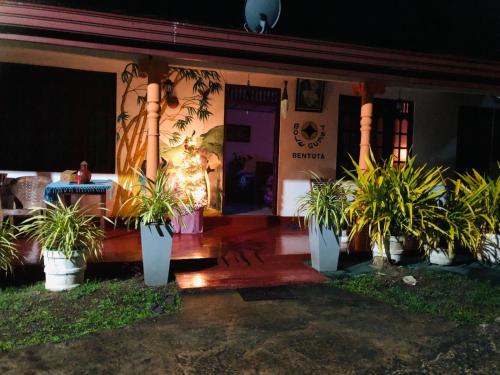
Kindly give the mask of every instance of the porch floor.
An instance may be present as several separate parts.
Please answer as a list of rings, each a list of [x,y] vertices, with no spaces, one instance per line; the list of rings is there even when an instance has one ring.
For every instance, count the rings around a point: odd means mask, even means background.
[[[205,217],[205,229],[203,234],[174,234],[172,254],[173,270],[175,278],[181,289],[225,289],[292,284],[320,283],[329,280],[313,269],[305,265],[304,261],[310,259],[307,232],[298,228],[296,224],[276,217],[254,216]],[[107,228],[102,258],[88,260],[92,262],[138,262],[142,261],[141,254],[140,235],[138,231],[120,228],[116,229]],[[20,248],[25,258],[25,264],[39,264],[39,247],[23,243]],[[175,262],[183,262],[184,266],[176,272]]]

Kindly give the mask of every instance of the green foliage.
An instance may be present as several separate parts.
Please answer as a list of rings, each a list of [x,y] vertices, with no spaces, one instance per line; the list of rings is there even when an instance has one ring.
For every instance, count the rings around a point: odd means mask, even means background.
[[[142,171],[134,170],[139,176],[139,180],[145,183],[140,188],[137,193],[132,196],[123,203],[118,213],[124,207],[131,204],[132,208],[131,215],[125,219],[128,225],[133,222],[136,229],[141,222],[146,225],[151,224],[167,224],[168,219],[176,215],[181,212],[190,212],[190,208],[180,199],[178,193],[168,185],[168,175],[165,170],[159,167],[155,181],[148,179]]]
[[[353,181],[357,189],[354,195],[354,199],[347,209],[349,220],[352,224],[350,239],[356,234],[367,228],[371,241],[378,243],[380,249],[384,249],[383,244],[388,237],[393,236],[413,235],[418,239],[423,233],[424,223],[432,217],[441,215],[442,208],[438,205],[437,200],[444,192],[442,174],[443,170],[441,167],[431,168],[425,166],[416,167],[415,162],[415,157],[410,157],[404,165],[399,167],[394,166],[392,156],[378,166],[372,153],[370,153],[370,157],[367,161],[367,170],[363,171],[357,163],[353,160],[355,171],[345,171]]]
[[[315,223],[321,228],[331,229],[336,233],[340,235],[341,231],[346,225],[346,219],[345,212],[347,205],[347,193],[342,180],[334,180],[332,179],[324,180],[313,172],[309,172],[312,182],[312,189],[298,199],[297,210],[297,216],[303,215],[305,224],[314,219]]]
[[[460,176],[466,186],[471,192],[473,194],[479,192],[479,199],[474,203],[476,204],[475,208],[479,209],[476,220],[476,224],[481,232],[482,233],[496,233],[500,232],[500,175],[495,180],[489,177],[485,177],[475,170]]]
[[[381,274],[368,274],[333,280],[330,285],[385,302],[412,312],[427,313],[460,323],[471,323],[476,324],[492,322],[497,317],[500,310],[500,288],[487,282],[470,279],[465,276],[446,272],[420,271],[413,270],[411,274],[417,279],[417,285],[409,286],[402,281],[402,277],[409,274],[409,270],[393,269],[393,273],[388,270]]]
[[[0,221],[0,270],[6,272],[12,272],[12,267],[14,263],[20,260],[17,251],[15,244],[16,239],[15,228],[10,225],[8,221]]]
[[[446,193],[437,201],[442,210],[432,215],[430,215],[421,222],[419,230],[420,234],[419,240],[426,252],[439,247],[446,247],[450,256],[453,252],[456,245],[461,245],[473,251],[477,249],[480,243],[481,235],[479,228],[476,224],[477,218],[483,214],[483,209],[481,203],[482,197],[485,193],[485,186],[472,190],[465,184],[463,184],[461,179],[448,179],[448,188]]]
[[[176,285],[172,283],[163,288],[150,288],[143,285],[142,279],[135,278],[124,280],[96,281],[88,281],[80,286],[69,291],[54,293],[45,290],[42,282],[30,287],[13,287],[2,290],[0,296],[0,350],[10,350],[33,345],[51,342],[59,342],[105,330],[121,328],[143,319],[151,318],[159,315],[151,310],[155,306],[160,306],[165,313],[172,313],[178,311],[181,306],[181,302]],[[173,296],[173,304],[167,304],[166,299],[168,295]]]
[[[94,222],[94,217],[88,214],[88,209],[84,209],[80,208],[81,197],[74,205],[66,206],[60,198],[58,204],[46,202],[47,208],[37,207],[32,209],[33,216],[25,220],[20,227],[20,233],[28,235],[30,239],[38,241],[42,246],[44,250],[55,250],[59,251],[68,259],[72,257],[74,253],[83,254],[84,257],[91,255],[98,257],[101,253],[102,249],[102,241],[104,237],[104,231],[97,226]]]

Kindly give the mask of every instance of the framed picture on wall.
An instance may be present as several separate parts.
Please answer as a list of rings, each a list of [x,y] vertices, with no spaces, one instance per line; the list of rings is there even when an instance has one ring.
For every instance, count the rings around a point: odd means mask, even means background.
[[[323,108],[323,100],[325,84],[325,81],[305,79],[298,78],[297,83],[296,96],[295,111],[318,112],[322,112]]]
[[[225,141],[236,142],[251,142],[251,125],[242,125],[226,124],[225,127]]]

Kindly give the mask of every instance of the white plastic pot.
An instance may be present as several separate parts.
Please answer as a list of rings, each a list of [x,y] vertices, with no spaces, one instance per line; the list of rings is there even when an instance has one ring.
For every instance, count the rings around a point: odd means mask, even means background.
[[[172,227],[161,224],[151,224],[147,225],[141,224],[141,241],[144,276],[144,281],[147,286],[162,286],[168,284],[169,271],[172,248]]]
[[[311,255],[311,262],[313,268],[320,272],[337,271],[340,249],[340,242],[339,237],[335,234],[333,230],[319,227],[315,222],[313,218],[309,223],[309,243]]]
[[[397,263],[401,261],[402,255],[404,250],[403,247],[403,237],[398,238],[394,236],[390,236],[389,240],[385,242],[384,246],[389,246],[389,251],[391,260]],[[387,258],[385,249],[380,250],[377,241],[375,241],[372,248],[373,256],[375,257],[377,256]]]
[[[478,252],[477,256],[480,261],[484,261],[488,263],[495,264],[500,264],[500,234],[490,233],[484,235],[482,241],[481,246]]]
[[[429,251],[429,261],[431,264],[443,266],[451,265],[453,261],[454,257],[454,253],[450,256],[449,257],[447,249],[443,248],[437,248]]]
[[[44,262],[44,270],[46,278],[45,285],[45,289],[52,291],[60,291],[72,289],[84,282],[84,273],[86,269],[86,263],[82,254],[75,254],[69,259],[65,258],[62,252],[50,250],[44,250],[43,254]]]

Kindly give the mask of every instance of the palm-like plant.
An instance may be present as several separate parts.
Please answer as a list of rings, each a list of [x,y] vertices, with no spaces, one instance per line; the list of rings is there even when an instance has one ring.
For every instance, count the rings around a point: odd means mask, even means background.
[[[133,222],[136,229],[140,223],[147,225],[152,224],[161,224],[166,225],[170,218],[181,213],[191,212],[191,208],[179,198],[180,194],[171,187],[168,183],[168,175],[164,170],[159,168],[155,180],[148,179],[142,171],[134,170],[139,176],[139,180],[143,181],[144,185],[138,190],[138,192],[123,203],[122,207],[130,204],[132,208],[131,215],[127,217],[125,221],[127,225]]]
[[[466,247],[474,251],[478,248],[481,238],[480,228],[476,225],[478,216],[482,215],[481,203],[482,197],[485,193],[485,186],[477,189],[472,189],[460,179],[447,179],[449,188],[445,194],[437,201],[441,209],[433,215],[426,218],[421,224],[419,228],[420,235],[419,240],[428,254],[430,250],[443,247],[447,249],[449,256],[453,253],[457,245]]]
[[[500,175],[495,180],[489,177],[485,177],[475,170],[459,176],[471,193],[480,192],[478,199],[475,203],[478,205],[477,215],[476,219],[477,225],[482,234],[491,233],[500,233]]]
[[[85,257],[91,255],[96,257],[100,256],[102,249],[102,241],[104,237],[104,232],[99,226],[94,223],[94,217],[89,214],[89,210],[80,207],[81,197],[74,205],[65,205],[60,198],[57,204],[46,202],[47,207],[35,207],[31,210],[37,214],[25,220],[20,227],[20,233],[25,234],[32,240],[36,240],[42,245],[43,251],[59,251],[68,259],[80,254]]]
[[[401,167],[396,167],[392,156],[378,166],[371,152],[370,157],[367,161],[367,170],[362,170],[358,164],[353,160],[355,171],[345,171],[356,185],[357,189],[354,199],[347,209],[349,221],[352,222],[351,239],[358,233],[367,228],[371,241],[378,244],[379,249],[384,249],[383,244],[392,236],[397,237],[405,235],[412,235],[418,238],[422,233],[423,223],[430,217],[440,214],[441,209],[436,201],[444,192],[441,167],[429,168],[424,165],[419,167],[415,165],[415,156],[408,158],[407,162]]]
[[[12,267],[15,262],[20,260],[19,258],[15,244],[16,239],[15,228],[10,225],[8,221],[0,221],[0,269],[6,273],[8,272],[12,272]]]
[[[311,190],[298,199],[297,210],[297,216],[303,215],[306,226],[312,220],[321,228],[332,229],[338,236],[347,222],[345,212],[347,205],[347,201],[348,193],[341,179],[337,180],[330,179],[326,180],[321,179],[318,175],[313,172],[309,172],[311,176],[312,184]]]

